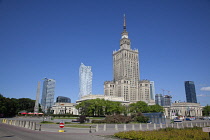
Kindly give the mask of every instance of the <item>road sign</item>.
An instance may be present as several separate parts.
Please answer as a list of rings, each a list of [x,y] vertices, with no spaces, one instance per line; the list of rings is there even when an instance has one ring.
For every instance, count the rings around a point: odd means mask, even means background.
[[[64,123],[61,122],[60,124],[60,128],[63,128],[64,127]]]

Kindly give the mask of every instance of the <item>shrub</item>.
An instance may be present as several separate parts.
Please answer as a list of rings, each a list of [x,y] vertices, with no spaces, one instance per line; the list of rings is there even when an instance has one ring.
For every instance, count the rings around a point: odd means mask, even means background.
[[[84,123],[86,120],[86,116],[82,115],[78,117],[80,118],[77,120],[81,123]]]
[[[127,123],[131,122],[131,117],[130,116],[116,115],[109,115],[111,116],[106,116],[105,120],[107,124],[108,123]]]
[[[141,113],[135,113],[137,114],[133,114],[131,115],[132,121],[140,123],[147,123],[149,120],[149,118],[145,116]]]
[[[90,122],[98,124],[102,123],[106,123],[106,120],[93,120]]]
[[[201,128],[189,128],[181,129],[169,128],[165,128],[167,129],[163,129],[152,131],[135,131],[119,132],[113,135],[122,139],[126,139],[141,140],[177,140],[205,140],[209,139],[208,137],[208,133],[204,132],[203,133]]]

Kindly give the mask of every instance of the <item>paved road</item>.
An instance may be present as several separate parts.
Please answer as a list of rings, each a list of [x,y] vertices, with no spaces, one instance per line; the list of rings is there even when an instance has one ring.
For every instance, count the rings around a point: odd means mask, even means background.
[[[0,139],[3,140],[49,140],[47,139],[52,140],[102,140],[106,139],[111,140],[115,140],[117,139],[113,138],[95,135],[94,134],[80,133],[82,134],[76,133],[65,133],[53,132],[39,131],[35,131],[28,129],[23,128],[14,126],[1,123],[0,124]]]

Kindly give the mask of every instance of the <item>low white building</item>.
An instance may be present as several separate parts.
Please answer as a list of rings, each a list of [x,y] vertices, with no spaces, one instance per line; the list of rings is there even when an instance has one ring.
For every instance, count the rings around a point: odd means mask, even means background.
[[[178,103],[174,103],[170,106],[164,106],[164,113],[166,117],[173,118],[173,116],[187,116],[185,117],[190,116],[198,117],[202,116],[202,109],[203,107],[198,103],[192,103],[184,102],[180,102]]]
[[[87,96],[82,96],[82,98],[81,99],[76,101],[77,104],[81,102],[86,100],[97,99],[97,98],[111,101],[118,102],[119,102],[123,105],[128,105],[131,103],[128,101],[124,101],[124,98],[122,97],[109,96],[103,95],[85,95]]]
[[[51,110],[53,113],[54,114],[69,114],[78,115],[78,110],[75,108],[76,104],[77,103],[67,103],[57,102],[52,106]]]

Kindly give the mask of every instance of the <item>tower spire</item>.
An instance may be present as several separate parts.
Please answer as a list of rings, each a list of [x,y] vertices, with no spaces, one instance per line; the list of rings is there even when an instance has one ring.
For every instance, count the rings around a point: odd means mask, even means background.
[[[124,13],[124,19],[123,30],[126,31],[126,17]]]

